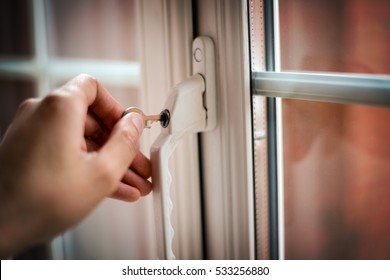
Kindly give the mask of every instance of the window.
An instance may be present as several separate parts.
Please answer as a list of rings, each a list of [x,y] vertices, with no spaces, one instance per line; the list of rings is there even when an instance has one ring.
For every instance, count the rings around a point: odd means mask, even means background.
[[[32,55],[33,47],[29,39],[31,35],[28,28],[31,24],[31,18],[28,12],[28,1],[19,1],[19,3],[23,3],[24,8],[20,9],[18,3],[10,1],[3,1],[0,5],[1,20],[0,23],[0,34],[1,38],[9,38],[6,40],[2,40],[2,44],[0,46],[0,58],[5,59],[15,59],[22,58],[29,59]],[[35,81],[27,77],[13,77],[9,75],[1,75],[0,80],[0,90],[2,94],[0,96],[1,103],[0,116],[0,137],[4,135],[5,131],[13,117],[17,107],[21,101],[35,94]],[[3,64],[0,64],[0,70],[2,69]],[[21,36],[15,36],[15,34],[19,34]],[[18,95],[14,93],[18,91]]]
[[[270,192],[276,192],[270,196],[270,221],[271,257],[293,259],[388,259],[390,250],[390,228],[387,223],[390,213],[388,198],[390,193],[389,178],[389,152],[390,126],[386,120],[390,117],[389,103],[390,97],[390,65],[386,49],[390,41],[388,30],[388,3],[384,1],[293,1],[250,1],[252,12],[264,17],[262,33],[252,28],[252,41],[265,39],[264,48],[251,57],[257,61],[263,59],[257,54],[265,53],[267,73],[260,69],[254,69],[253,80],[255,100],[267,95],[268,115],[254,106],[255,118],[267,118],[268,130],[267,141],[269,146],[275,144],[273,149],[268,147],[268,155],[256,155],[256,161],[268,160]],[[252,24],[260,20],[252,18]],[[255,135],[264,134],[255,130]],[[256,169],[263,168],[257,164]],[[276,104],[269,102],[274,99]]]
[[[195,36],[204,35],[210,36],[214,40],[217,56],[217,86],[218,124],[215,130],[204,133],[200,135],[201,156],[202,192],[203,203],[205,259],[253,259],[255,254],[254,206],[252,160],[252,125],[250,87],[250,70],[248,36],[247,5],[246,1],[204,0],[194,1],[196,19],[195,24]]]
[[[386,121],[389,116],[390,97],[389,59],[386,53],[389,40],[387,2],[378,0],[309,1],[301,0],[238,0],[75,1],[2,1],[0,12],[0,37],[10,39],[0,46],[0,80],[1,134],[5,129],[20,101],[31,96],[40,96],[82,71],[97,77],[124,106],[138,106],[146,113],[160,112],[171,88],[191,74],[191,46],[193,38],[203,35],[213,39],[216,48],[218,125],[213,131],[192,135],[181,141],[170,161],[170,168],[173,179],[171,193],[173,203],[172,222],[174,230],[173,251],[178,259],[292,259],[389,258],[390,246],[389,205],[390,128]],[[134,204],[127,204],[107,199],[85,221],[52,243],[53,258],[78,259],[156,259],[157,251],[153,195]],[[159,127],[144,132],[141,147],[146,154],[159,133]]]

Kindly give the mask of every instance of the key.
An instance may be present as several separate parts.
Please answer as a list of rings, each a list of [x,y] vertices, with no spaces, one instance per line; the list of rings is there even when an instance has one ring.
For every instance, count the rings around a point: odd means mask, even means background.
[[[155,122],[160,121],[161,117],[161,115],[145,115],[142,110],[136,107],[130,107],[125,110],[124,115],[129,113],[133,112],[137,113],[141,115],[144,121],[144,124],[145,128],[151,128],[152,123]]]
[[[169,123],[169,111],[167,110],[162,111],[159,115],[145,115],[142,110],[136,107],[130,107],[125,110],[123,115],[133,112],[137,113],[141,115],[144,121],[144,124],[145,128],[151,128],[151,125],[155,122],[160,122],[161,126],[163,127],[167,127]]]

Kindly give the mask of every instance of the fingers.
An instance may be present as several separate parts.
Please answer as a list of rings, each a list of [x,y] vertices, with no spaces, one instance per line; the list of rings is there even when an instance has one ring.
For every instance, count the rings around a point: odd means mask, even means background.
[[[30,98],[25,100],[20,104],[16,113],[16,116],[19,116],[23,114],[27,114],[32,111],[36,108],[40,101],[40,99],[36,98]]]
[[[142,196],[145,196],[151,192],[152,188],[152,184],[147,180],[151,175],[151,165],[150,160],[145,157],[141,152],[138,152],[131,166],[131,169],[127,170],[126,172],[114,193],[110,197],[128,202],[133,202],[137,200]],[[88,151],[97,151],[101,146],[90,140],[86,138],[86,144],[88,148]]]
[[[111,184],[111,188],[115,188],[117,182],[122,178],[130,165],[139,152],[139,145],[138,141],[143,129],[143,119],[139,114],[131,113],[126,115],[116,123],[107,141],[98,152],[97,161],[94,163],[99,165],[98,170],[105,170],[104,174],[108,177],[107,179]]]
[[[110,134],[110,132],[105,125],[100,122],[92,112],[88,112],[87,117],[86,115],[85,125],[84,136],[92,140],[101,146],[106,142]]]
[[[83,117],[87,115],[88,110],[92,112],[108,129],[112,129],[115,124],[122,116],[124,109],[94,77],[85,74],[81,74],[71,80],[60,88],[57,89],[43,99],[45,100],[51,97],[70,97],[74,101],[72,105],[73,109],[72,113],[74,113],[79,117]],[[37,100],[32,99],[21,106],[21,110],[26,107],[30,107],[30,103],[37,102]],[[65,109],[69,111],[69,107]]]
[[[85,74],[81,74],[70,81],[61,88],[55,91],[56,93],[71,96],[78,100],[82,106],[79,108],[86,110],[88,107],[110,130],[114,125],[120,119],[124,111],[123,107],[119,104],[99,82],[93,77]]]
[[[108,92],[96,79],[88,75],[79,75],[59,89],[51,95],[66,96],[73,100],[69,106],[73,108],[69,117],[71,120],[73,131],[83,131],[84,136],[81,142],[81,150],[86,151],[96,151],[86,157],[92,160],[91,167],[96,170],[95,178],[103,188],[103,194],[115,193],[111,196],[127,201],[135,201],[141,196],[148,194],[151,190],[151,184],[147,179],[151,174],[151,165],[149,160],[139,152],[139,138],[142,133],[144,127],[144,123],[142,118],[139,114],[131,113],[122,117],[124,109]],[[116,189],[121,179],[123,179],[118,188]]]
[[[151,192],[152,188],[152,184],[145,178],[141,176],[133,170],[129,169],[125,174],[123,178],[122,179],[122,183],[126,184],[124,185],[132,186],[138,189],[141,195],[141,196],[145,196],[149,194]]]
[[[121,200],[128,202],[133,202],[138,200],[141,196],[141,195],[140,191],[136,188],[129,186],[121,182],[120,182],[118,187],[114,193],[110,195],[113,198]]]
[[[133,171],[129,170],[125,175],[122,181],[118,186],[118,187],[112,195],[111,193],[111,197],[117,199],[129,202],[133,202],[139,199],[140,197],[145,196],[151,192],[152,188],[152,184],[148,180],[141,177]]]
[[[143,154],[140,152],[139,152],[134,159],[130,167],[131,169],[141,176],[146,179],[150,178],[152,174],[152,168],[150,160]]]
[[[82,150],[85,151],[90,152],[94,151],[98,151],[101,146],[97,144],[94,140],[88,137],[86,137],[85,140],[85,144],[83,144]]]

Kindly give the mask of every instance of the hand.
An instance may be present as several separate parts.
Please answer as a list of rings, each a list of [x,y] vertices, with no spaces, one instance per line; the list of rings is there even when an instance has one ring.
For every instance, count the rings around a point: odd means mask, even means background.
[[[131,113],[122,117],[124,110],[98,81],[88,75],[80,75],[42,99],[30,99],[21,105],[0,146],[0,257],[5,257],[27,247],[50,239],[71,227],[83,218],[108,195],[126,201],[134,201],[151,191],[151,183],[147,180],[151,174],[151,165],[149,160],[139,152],[138,139],[144,127],[142,118],[139,114]]]

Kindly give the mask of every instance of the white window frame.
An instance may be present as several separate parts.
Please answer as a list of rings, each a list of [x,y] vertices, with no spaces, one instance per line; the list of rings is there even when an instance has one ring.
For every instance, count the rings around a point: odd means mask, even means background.
[[[205,235],[206,250],[205,254],[208,259],[255,259],[255,242],[253,172],[252,123],[250,85],[250,73],[247,1],[226,0],[198,0],[194,1],[196,9],[196,36],[204,35],[209,36],[214,40],[216,46],[217,66],[217,89],[218,123],[216,129],[201,135],[202,177]]]
[[[165,0],[145,1],[139,0],[139,16],[141,61],[143,78],[143,96],[147,97],[143,103],[146,112],[158,112],[162,111],[170,90],[177,84],[191,75],[192,63],[193,19],[192,0]],[[177,259],[200,259],[204,258],[203,251],[200,187],[199,158],[197,135],[193,134],[181,140],[170,159],[170,172],[172,176],[171,195],[173,205],[172,224],[175,231],[173,242],[173,250]],[[160,130],[152,130],[145,144],[145,149],[150,148],[153,142],[157,137]],[[157,219],[161,217],[156,215]]]
[[[142,8],[139,12],[145,22],[140,24],[144,29],[140,33],[146,35],[141,41],[142,58],[141,65],[146,68],[143,88],[151,94],[145,94],[154,100],[145,100],[145,107],[147,111],[153,112],[161,110],[170,88],[191,74],[191,44],[194,37],[201,36],[210,36],[215,43],[217,62],[217,106],[218,122],[215,130],[200,134],[200,151],[198,151],[198,141],[195,135],[189,137],[180,143],[174,153],[170,168],[173,179],[172,187],[174,240],[174,253],[178,259],[196,258],[217,259],[255,259],[253,168],[252,138],[249,53],[247,27],[247,1],[202,0],[184,1],[139,1]],[[157,136],[158,132],[152,132],[149,140],[148,147]],[[159,10],[164,10],[162,18],[155,18]]]

